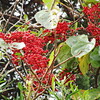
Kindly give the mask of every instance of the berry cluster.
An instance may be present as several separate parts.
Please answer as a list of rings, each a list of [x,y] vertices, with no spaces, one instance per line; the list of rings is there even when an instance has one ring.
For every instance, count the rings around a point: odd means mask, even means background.
[[[84,7],[84,10],[83,11],[88,18],[89,21],[93,22],[98,23],[100,18],[100,3],[98,3],[96,4],[89,8],[90,7]]]
[[[90,7],[84,7],[84,10],[83,11],[87,17],[89,22],[87,27],[86,30],[90,35],[91,37],[96,39],[96,46],[99,46],[100,44],[100,26],[99,28],[100,22],[100,3],[98,3],[93,5],[89,8]]]
[[[100,46],[100,28],[99,28],[93,24],[91,22],[86,29],[88,33],[89,32],[92,37],[96,39],[96,46]]]
[[[66,77],[66,79],[65,83],[67,83],[67,82],[72,80],[75,81],[76,79],[76,75],[71,73],[72,72],[68,72],[68,69],[63,70],[61,73],[60,71],[59,77],[60,75],[60,80],[61,80],[65,79],[63,78]]]
[[[13,49],[12,60],[15,65],[20,65],[21,63],[19,62],[23,61],[27,65],[31,66],[31,69],[34,70],[34,71],[39,79],[41,80],[41,79],[44,75],[46,71],[47,66],[48,68],[48,63],[49,59],[45,57],[45,55],[48,51],[47,50],[43,50],[43,48],[45,45],[45,41],[41,38],[37,37],[33,34],[30,34],[30,31],[26,31],[28,32],[13,32],[9,34],[0,33],[0,38],[4,39],[6,43],[20,42],[24,42],[25,46],[25,47],[20,50],[16,49]],[[42,83],[44,84],[48,84],[47,83],[51,84],[50,81],[52,77],[52,74],[51,76],[49,72],[48,72],[44,79],[43,81],[42,79]],[[32,76],[31,79],[35,80],[33,82],[37,88],[39,86],[39,82],[37,81],[35,76],[34,75],[30,75]],[[32,88],[36,89],[35,87]],[[30,79],[30,78],[26,77],[29,79]],[[36,83],[38,84],[35,84]]]
[[[70,31],[69,25],[71,24],[69,23],[68,23],[64,21],[65,22],[59,22],[56,28],[51,30],[49,30],[47,29],[42,32],[47,35],[43,37],[45,38],[44,39],[46,42],[51,41],[51,43],[53,43],[55,39],[59,39],[65,41],[66,40],[66,36],[69,34],[66,32]]]

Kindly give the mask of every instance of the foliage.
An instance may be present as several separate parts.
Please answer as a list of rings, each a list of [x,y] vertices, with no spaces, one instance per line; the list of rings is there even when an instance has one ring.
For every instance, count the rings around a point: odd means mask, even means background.
[[[78,0],[80,1],[74,0],[70,1],[64,0],[65,1],[55,0],[42,0],[41,4],[45,8],[39,11],[30,19],[30,16],[22,12],[21,12],[19,20],[14,24],[10,26],[11,22],[10,21],[17,9],[18,5],[21,1],[16,0],[14,4],[11,14],[8,19],[4,24],[2,23],[5,18],[3,16],[0,20],[0,26],[1,24],[0,31],[0,93],[2,93],[0,99],[10,100],[8,99],[17,100],[48,100],[51,98],[54,100],[93,100],[100,99],[100,86],[99,88],[100,80],[100,34],[100,3],[96,0]],[[9,94],[9,90],[14,90],[10,94],[12,96],[8,96]],[[31,23],[34,18],[37,23]],[[66,15],[63,11],[63,9],[66,9]],[[22,10],[24,7],[24,3],[23,1]],[[65,14],[65,17],[62,16]],[[10,77],[9,79],[8,81],[8,77]],[[5,11],[4,14],[5,16]]]

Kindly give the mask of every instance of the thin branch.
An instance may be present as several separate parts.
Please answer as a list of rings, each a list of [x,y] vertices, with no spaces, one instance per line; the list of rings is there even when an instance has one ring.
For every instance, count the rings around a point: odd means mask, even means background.
[[[69,10],[71,12],[73,12],[79,15],[80,17],[81,15],[79,12],[73,11],[74,10],[61,2],[59,2],[59,3]]]
[[[31,21],[35,18],[33,16],[32,18],[28,20],[28,21],[23,23],[22,25],[26,25],[26,23]],[[33,23],[35,24],[31,24],[32,28],[38,27],[37,24],[39,23]],[[14,31],[16,31],[21,28],[19,27]]]
[[[8,66],[10,62],[8,61],[7,63],[0,74],[1,77],[2,75]]]
[[[52,10],[55,4],[56,0],[54,0],[52,5],[50,9],[51,10]]]
[[[20,17],[18,21],[11,27],[10,27],[8,31],[9,33],[14,26],[15,28],[15,24],[16,26],[20,21],[21,23],[23,11],[21,11]],[[20,9],[23,9],[24,0],[22,0],[22,8]]]
[[[13,18],[17,20],[20,20],[20,18],[15,16],[11,16],[10,14],[4,14],[0,12],[0,16],[2,17],[3,16],[1,15],[6,16]],[[21,20],[21,22],[24,22],[24,20]]]
[[[5,73],[6,75],[16,70],[15,69],[15,68],[14,68],[10,70]],[[22,66],[18,66],[17,68],[16,66],[16,69],[22,68],[20,67]]]
[[[46,71],[46,72],[43,77],[42,80],[43,80],[49,71],[49,70],[53,68],[57,55],[56,53],[57,49],[57,44],[56,35],[55,33],[55,37],[54,48],[54,56],[53,60],[51,64]]]
[[[14,6],[14,7],[9,18],[6,23],[4,27],[3,33],[4,32],[6,32],[6,29],[9,22],[11,18],[11,17],[13,14],[16,8],[19,1],[20,0],[16,0]]]
[[[34,71],[32,70],[31,66],[26,63],[26,64],[29,68],[32,73],[38,81],[40,84],[41,82],[40,80]]]
[[[65,63],[71,59],[79,55],[81,52],[80,53],[71,57],[69,57],[69,58],[65,60],[53,67],[53,69],[54,69]]]
[[[35,72],[34,72],[30,66],[29,65],[30,70],[34,75],[36,79],[37,79],[39,83],[41,83],[40,79],[38,77]]]
[[[99,67],[96,72],[95,79],[95,88],[99,87],[98,86],[98,80],[100,69],[100,67]]]
[[[17,69],[13,62],[12,61],[12,60],[9,54],[7,53],[5,54],[8,56],[9,60],[14,68],[16,72],[17,72],[24,82],[25,82],[25,81],[22,75]]]
[[[76,23],[77,22],[81,20],[84,16],[85,15],[81,15],[80,18],[79,18],[72,23],[69,27],[70,27]]]
[[[47,86],[43,88],[45,89],[31,100],[36,100],[36,98],[37,98],[44,93],[47,88],[50,88],[50,86]]]

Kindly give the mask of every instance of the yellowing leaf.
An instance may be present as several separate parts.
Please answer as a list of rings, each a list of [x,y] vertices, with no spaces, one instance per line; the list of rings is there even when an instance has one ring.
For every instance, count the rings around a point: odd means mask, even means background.
[[[55,77],[52,77],[52,85],[51,83],[52,86],[52,90],[55,91]]]
[[[83,75],[86,75],[87,71],[88,72],[90,60],[89,62],[89,54],[88,54],[80,58],[79,59],[79,66],[81,71]]]
[[[54,51],[52,51],[49,57],[50,60],[48,65],[51,66],[52,62],[54,58]]]

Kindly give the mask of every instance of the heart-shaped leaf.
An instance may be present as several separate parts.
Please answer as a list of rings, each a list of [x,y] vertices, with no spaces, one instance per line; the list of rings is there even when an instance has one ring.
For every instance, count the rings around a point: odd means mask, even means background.
[[[37,12],[34,17],[35,17],[36,21],[46,28],[49,29],[53,29],[57,27],[57,24],[59,20],[59,14],[56,13],[59,12],[56,10],[50,10],[52,11],[44,10],[40,10],[42,11]],[[57,11],[57,12],[56,12],[56,11]]]
[[[80,57],[79,58],[85,55],[91,51],[94,47],[95,46],[95,42],[96,42],[94,38],[91,40],[91,43],[88,39],[88,36],[86,35],[79,35],[77,36],[73,36],[69,38],[66,42],[71,49],[71,53],[74,57],[76,54],[76,57]]]

